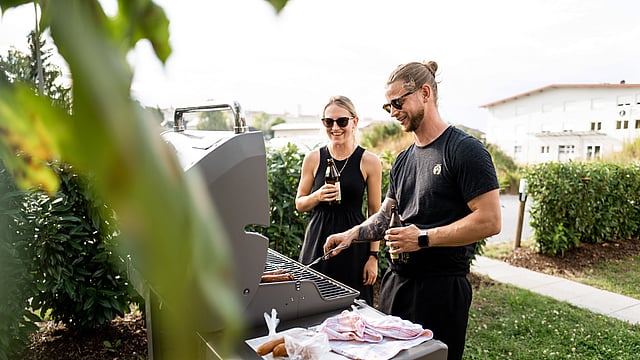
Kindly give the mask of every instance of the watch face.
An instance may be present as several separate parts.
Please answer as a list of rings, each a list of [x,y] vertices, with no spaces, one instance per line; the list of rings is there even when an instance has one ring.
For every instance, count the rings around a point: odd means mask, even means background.
[[[425,248],[429,246],[429,239],[428,235],[427,230],[421,230],[420,234],[418,238],[418,244],[420,248]]]

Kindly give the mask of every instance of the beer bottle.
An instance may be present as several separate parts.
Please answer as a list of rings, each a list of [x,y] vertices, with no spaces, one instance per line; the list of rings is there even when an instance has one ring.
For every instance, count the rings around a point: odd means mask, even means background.
[[[395,204],[391,206],[391,217],[389,225],[389,228],[402,227],[403,225],[399,215],[398,207]],[[409,254],[407,253],[399,253],[391,254],[390,252],[390,256],[392,263],[396,264],[400,264],[408,262]]]
[[[332,184],[336,186],[338,190],[338,194],[335,200],[329,202],[329,204],[340,204],[341,200],[340,177],[340,175],[333,159],[329,158],[327,161],[327,168],[325,176],[325,183]]]

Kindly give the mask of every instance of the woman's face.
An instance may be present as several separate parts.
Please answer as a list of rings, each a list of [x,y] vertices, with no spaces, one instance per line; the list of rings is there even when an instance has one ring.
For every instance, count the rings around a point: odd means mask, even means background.
[[[324,118],[334,120],[330,127],[325,127],[326,132],[330,141],[333,143],[345,143],[353,140],[354,133],[358,119],[350,114],[349,111],[335,104],[331,104],[325,109]],[[349,119],[344,127],[342,127],[338,124],[340,121],[344,121],[345,118]]]

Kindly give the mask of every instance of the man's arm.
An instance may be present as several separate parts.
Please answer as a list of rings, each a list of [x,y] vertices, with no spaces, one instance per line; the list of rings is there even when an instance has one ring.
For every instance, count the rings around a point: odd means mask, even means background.
[[[448,225],[427,229],[429,247],[465,246],[501,232],[501,214],[498,189],[480,195],[468,202],[468,206],[471,210],[470,214]],[[419,250],[418,239],[421,230],[414,225],[389,229],[386,233],[385,238],[387,246],[397,252],[410,252]]]
[[[337,255],[345,248],[351,245],[352,241],[361,242],[377,241],[382,239],[390,221],[391,213],[391,205],[396,203],[394,199],[385,198],[379,211],[367,219],[362,223],[344,232],[332,235],[328,237],[323,248],[325,254],[330,250],[340,246],[341,248],[332,252],[331,256]]]
[[[501,230],[501,213],[499,197],[499,190],[497,189],[480,195],[468,202],[471,213],[463,218],[449,225],[427,230],[431,246],[464,246],[499,233]]]

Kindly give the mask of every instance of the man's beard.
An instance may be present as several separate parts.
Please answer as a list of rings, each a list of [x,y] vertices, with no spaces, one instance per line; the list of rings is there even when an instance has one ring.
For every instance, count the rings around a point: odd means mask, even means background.
[[[420,109],[417,113],[413,115],[409,114],[408,118],[407,119],[407,125],[403,130],[406,132],[414,132],[419,126],[422,122],[424,118],[424,109]]]

